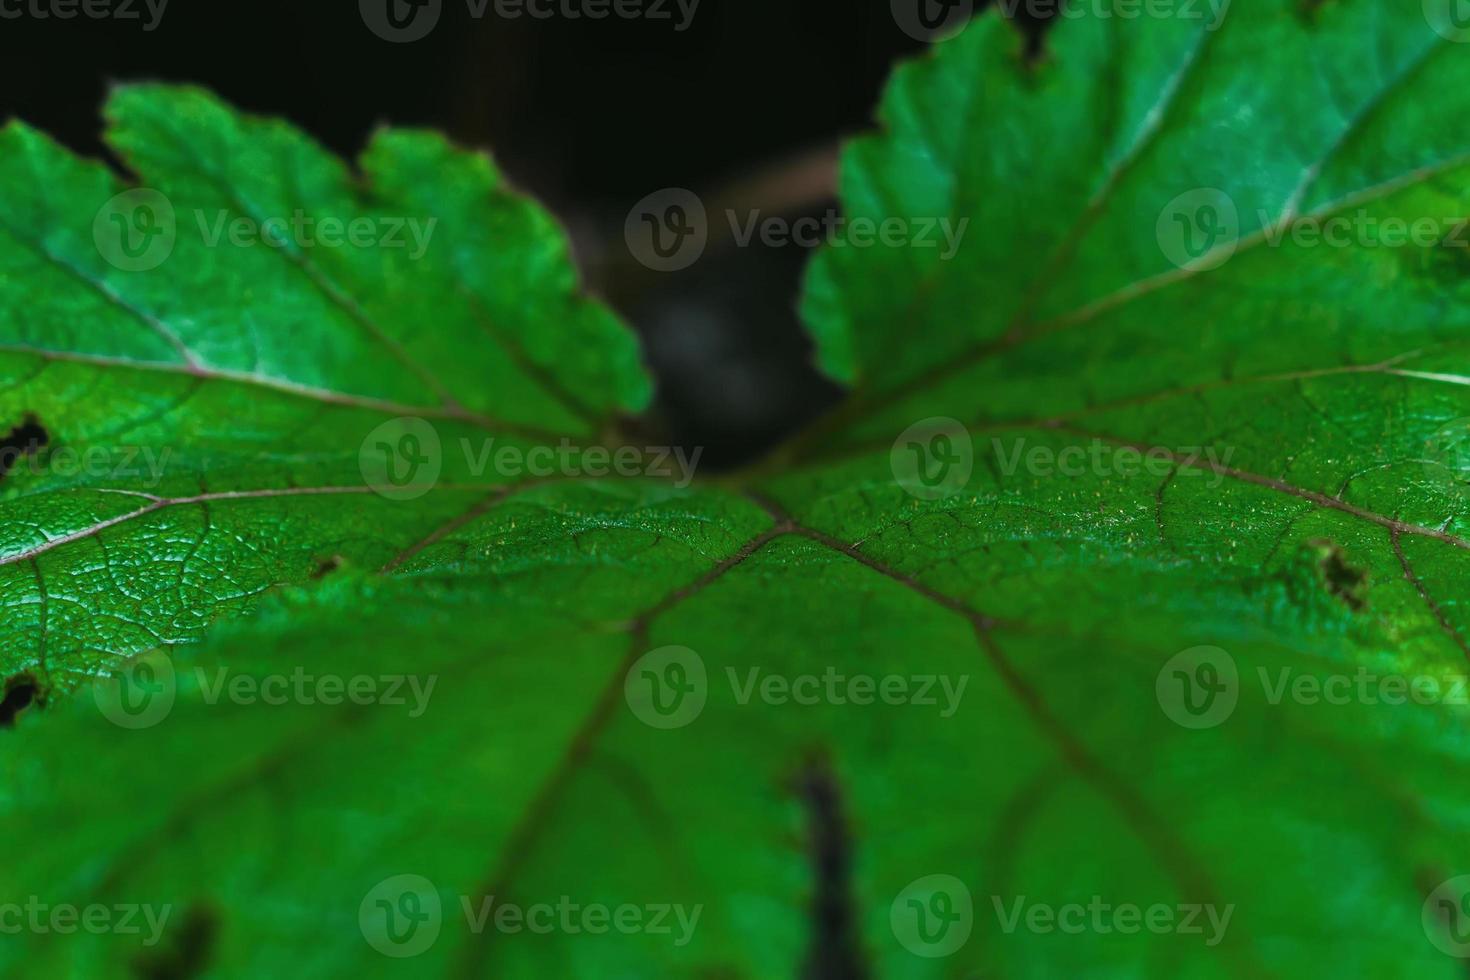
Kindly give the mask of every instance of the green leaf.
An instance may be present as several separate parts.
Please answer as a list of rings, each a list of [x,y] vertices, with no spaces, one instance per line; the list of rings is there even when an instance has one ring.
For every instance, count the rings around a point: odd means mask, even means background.
[[[132,200],[109,204],[124,186],[100,164],[81,161],[18,122],[0,135],[0,304],[6,328],[0,348],[0,428],[38,423],[50,439],[44,454],[14,462],[0,505],[0,585],[16,626],[0,643],[0,665],[58,686],[152,646],[191,641],[217,616],[246,610],[253,596],[280,582],[299,581],[333,558],[378,568],[483,498],[490,485],[455,448],[459,439],[495,437],[523,447],[562,438],[588,443],[619,413],[644,408],[650,391],[631,335],[603,308],[579,296],[562,237],[545,213],[513,196],[487,157],[455,151],[436,135],[382,130],[363,159],[360,179],[289,126],[240,116],[201,91],[150,87],[121,88],[109,103],[110,141],[146,183],[145,210],[166,234],[126,234],[147,269],[132,264],[111,221],[133,219]],[[460,486],[405,508],[366,491],[363,462],[378,443],[396,445],[403,433],[377,428],[405,416],[438,426],[443,486]],[[326,247],[328,222],[368,222],[379,238]],[[236,222],[289,236],[284,245],[233,237]]]
[[[1038,62],[990,16],[896,75],[881,115],[889,131],[854,143],[843,167],[848,216],[971,224],[956,253],[881,245],[829,249],[813,268],[805,307],[825,366],[855,386],[850,401],[756,472],[682,489],[654,480],[485,481],[447,449],[439,485],[407,501],[366,492],[359,447],[384,420],[416,414],[442,439],[590,440],[645,397],[627,342],[608,318],[576,299],[545,221],[499,193],[486,165],[425,136],[379,138],[361,188],[288,129],[241,120],[194,92],[123,94],[113,140],[174,205],[279,214],[308,198],[320,214],[430,214],[446,224],[420,265],[375,251],[205,250],[182,233],[163,274],[110,271],[87,238],[97,207],[120,187],[26,131],[12,128],[0,167],[42,168],[64,196],[6,174],[0,308],[18,342],[3,410],[77,446],[179,446],[159,491],[13,469],[0,580],[17,630],[0,648],[9,671],[36,673],[49,703],[4,731],[3,829],[19,846],[0,872],[0,894],[173,910],[161,938],[29,930],[0,957],[47,976],[207,970],[213,975],[723,976],[1457,977],[1470,800],[1453,777],[1466,763],[1467,553],[1468,261],[1452,234],[1470,212],[1470,47],[1413,3],[1240,0],[1224,21],[1063,17]],[[370,685],[363,705],[310,683],[271,706],[260,697],[301,675]],[[494,923],[504,905],[558,916],[547,933]],[[502,344],[478,344],[464,288],[492,310]],[[627,907],[639,927],[593,931],[581,911]],[[112,668],[122,677],[65,698],[63,682]],[[1345,246],[1312,240],[1311,228],[1347,220]],[[1440,233],[1399,241],[1394,221],[1423,221]],[[246,618],[250,596],[288,582]]]

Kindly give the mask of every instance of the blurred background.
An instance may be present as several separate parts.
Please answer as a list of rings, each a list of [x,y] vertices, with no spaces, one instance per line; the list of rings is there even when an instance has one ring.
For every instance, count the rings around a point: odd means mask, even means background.
[[[653,425],[680,444],[706,447],[705,464],[722,468],[749,461],[842,395],[813,370],[795,309],[808,250],[795,246],[712,247],[686,270],[656,273],[633,261],[622,232],[631,207],[664,187],[690,188],[711,205],[711,224],[726,224],[712,203],[791,216],[822,215],[833,206],[835,152],[843,138],[870,127],[878,96],[894,62],[926,48],[902,3],[924,4],[930,18],[963,18],[968,0],[697,0],[658,0],[667,17],[585,19],[565,15],[587,0],[538,0],[554,9],[551,17],[507,16],[474,0],[443,0],[438,22],[421,40],[391,44],[373,31],[355,0],[169,0],[156,17],[160,0],[99,0],[136,16],[56,18],[57,6],[98,0],[0,0],[0,117],[18,116],[86,155],[105,156],[99,111],[109,82],[148,79],[204,84],[247,111],[286,117],[350,160],[379,123],[435,127],[467,146],[490,149],[514,183],[553,210],[570,230],[587,283],[636,325],[660,387]],[[370,0],[406,18],[425,0]]]

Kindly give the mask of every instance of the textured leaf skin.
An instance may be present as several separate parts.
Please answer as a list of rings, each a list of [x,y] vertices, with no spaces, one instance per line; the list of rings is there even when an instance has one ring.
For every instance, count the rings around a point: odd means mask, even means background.
[[[401,508],[365,491],[358,449],[376,426],[401,415],[432,419],[446,448],[467,437],[528,446],[562,436],[586,442],[617,414],[642,410],[650,394],[633,339],[609,312],[579,296],[564,242],[547,215],[510,194],[488,158],[452,150],[436,135],[383,130],[365,155],[361,179],[289,126],[241,116],[200,91],[143,86],[117,90],[108,106],[111,142],[150,187],[168,196],[180,225],[171,256],[157,269],[138,273],[109,266],[92,238],[94,215],[123,185],[100,164],[80,161],[19,122],[0,132],[0,304],[8,313],[0,356],[0,425],[29,416],[54,429],[52,448],[77,454],[139,446],[156,450],[162,474],[115,475],[126,460],[75,476],[17,467],[0,508],[0,592],[21,619],[0,644],[0,661],[63,686],[118,656],[194,639],[216,617],[248,608],[250,598],[277,583],[301,580],[333,556],[377,568],[485,495],[487,478],[469,472],[466,454],[448,450],[441,485],[470,487]],[[438,222],[422,258],[405,249],[209,245],[218,217],[288,218],[300,211],[315,218],[417,217]],[[47,543],[147,507],[149,500],[115,491],[175,499],[217,498],[147,513],[109,532],[45,551]]]
[[[43,672],[59,693],[4,733],[0,820],[16,853],[0,866],[0,894],[166,903],[208,922],[210,975],[788,977],[812,958],[822,811],[809,785],[835,786],[858,956],[874,977],[1457,977],[1464,964],[1435,948],[1420,916],[1430,888],[1468,870],[1465,705],[1268,702],[1257,671],[1321,679],[1364,670],[1456,680],[1467,671],[1467,472],[1431,452],[1447,426],[1470,415],[1468,261],[1446,247],[1310,248],[1262,240],[1281,216],[1362,211],[1377,218],[1465,216],[1470,188],[1470,49],[1430,30],[1416,3],[1238,0],[1218,31],[1187,21],[1063,19],[1039,65],[1023,64],[1015,35],[992,16],[897,73],[881,114],[887,131],[852,145],[843,196],[852,215],[970,216],[977,225],[952,263],[909,249],[830,250],[813,267],[805,308],[825,366],[855,386],[851,401],[757,476],[680,491],[641,480],[441,489],[409,503],[358,493],[238,498],[164,507],[0,569],[11,630],[0,647],[8,671]],[[5,132],[0,187],[42,171],[67,194],[0,195],[0,295],[13,352],[0,418],[31,411],[78,446],[115,443],[120,424],[141,444],[182,446],[160,496],[361,485],[356,450],[372,427],[417,405],[443,434],[588,437],[647,397],[632,348],[607,315],[574,298],[559,244],[538,213],[505,197],[489,165],[425,135],[381,135],[365,159],[363,185],[286,127],[242,119],[196,92],[149,89],[115,98],[112,136],[144,178],[180,200],[381,208],[454,215],[428,271],[369,268],[380,255],[330,254],[326,276],[395,344],[385,345],[282,254],[174,257],[193,283],[111,275],[85,252],[92,213],[119,185],[18,126]],[[208,704],[194,668],[265,676],[306,664],[323,673],[423,671],[441,683],[424,715],[374,708]],[[656,935],[471,935],[457,898],[488,894],[513,902],[665,902],[704,907],[691,943]],[[821,673],[830,666],[852,673],[962,675],[969,683],[952,717],[911,705],[741,705],[725,672]],[[1184,934],[1004,931],[994,907],[1023,895],[1040,902],[1233,905],[1222,941]],[[67,684],[159,643],[186,644],[222,618],[205,641],[177,647],[178,704],[157,728],[122,733]],[[140,499],[11,474],[1,555],[125,514]],[[409,872],[432,880],[447,910],[440,940],[414,960],[384,958],[362,941],[357,906],[380,880]],[[1154,220],[1176,196],[1204,186],[1227,191],[1242,215],[1240,249],[1218,269],[1182,273],[1159,252]],[[670,644],[697,650],[712,678],[703,714],[675,732],[648,727],[623,702],[624,677],[643,653]],[[1197,645],[1227,649],[1244,680],[1236,712],[1219,727],[1188,731],[1161,712],[1155,682],[1171,657]],[[976,901],[972,936],[950,958],[919,958],[895,939],[889,907],[911,881],[939,872],[961,878]],[[896,484],[889,448],[907,425],[935,415],[966,423],[976,462],[963,493],[926,503]],[[130,976],[145,955],[131,937],[31,935],[0,946],[0,964],[35,975]],[[1008,474],[1003,458],[1020,437],[1028,447],[1183,447],[1166,476]],[[454,304],[456,274],[525,349],[501,360]],[[184,371],[136,312],[169,325],[204,368]],[[241,317],[259,317],[260,356],[232,347]],[[354,566],[306,583],[331,554]],[[515,295],[485,257],[516,266]]]

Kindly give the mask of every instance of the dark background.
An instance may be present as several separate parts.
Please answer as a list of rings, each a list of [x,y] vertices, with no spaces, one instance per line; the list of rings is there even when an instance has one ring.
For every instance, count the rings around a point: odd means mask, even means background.
[[[820,214],[829,206],[820,165],[793,168],[793,159],[828,159],[842,138],[869,127],[881,88],[894,62],[925,47],[898,28],[887,0],[702,0],[689,28],[677,33],[673,21],[536,19],[471,18],[463,0],[447,0],[438,29],[414,44],[389,44],[368,31],[353,0],[170,0],[156,30],[145,33],[142,20],[0,19],[0,117],[19,116],[87,155],[102,155],[99,112],[109,81],[153,79],[204,84],[247,111],[287,117],[343,156],[353,157],[379,122],[438,127],[466,145],[490,149],[516,184],[545,203],[569,226],[589,283],[638,327],[660,386],[659,421],[683,444],[706,446],[706,463],[727,466],[751,458],[841,395],[813,371],[794,309],[807,255],[797,247],[726,249],[677,274],[623,276],[622,222],[633,203],[662,187],[679,186],[718,196],[756,174],[775,175],[765,187],[787,187],[785,210]],[[4,0],[12,9],[36,0]]]

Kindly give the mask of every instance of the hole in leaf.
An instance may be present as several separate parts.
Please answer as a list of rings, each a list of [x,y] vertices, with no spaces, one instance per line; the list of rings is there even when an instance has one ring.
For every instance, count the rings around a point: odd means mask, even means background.
[[[50,434],[34,415],[27,414],[21,423],[0,439],[0,480],[4,479],[21,459],[33,457],[50,443]]]
[[[1325,585],[1332,594],[1356,612],[1366,606],[1367,571],[1348,563],[1342,549],[1331,541],[1319,540],[1311,542],[1319,554],[1318,567]]]
[[[334,555],[318,561],[317,566],[310,576],[312,580],[320,580],[332,574],[342,568],[346,561],[341,555]]]
[[[189,907],[178,921],[168,923],[164,932],[165,940],[157,947],[134,960],[135,974],[143,980],[191,980],[202,975],[208,966],[217,937],[219,925],[217,914],[207,906],[196,904]]]
[[[811,944],[802,974],[804,980],[867,980],[870,974],[859,953],[860,945],[852,891],[853,845],[843,809],[842,791],[828,762],[821,757],[809,762],[797,778],[796,789],[808,814],[808,846],[814,872],[813,895],[811,913]]]
[[[22,675],[6,681],[3,695],[0,699],[0,727],[13,727],[16,717],[23,711],[36,701],[40,689],[33,677]]]

